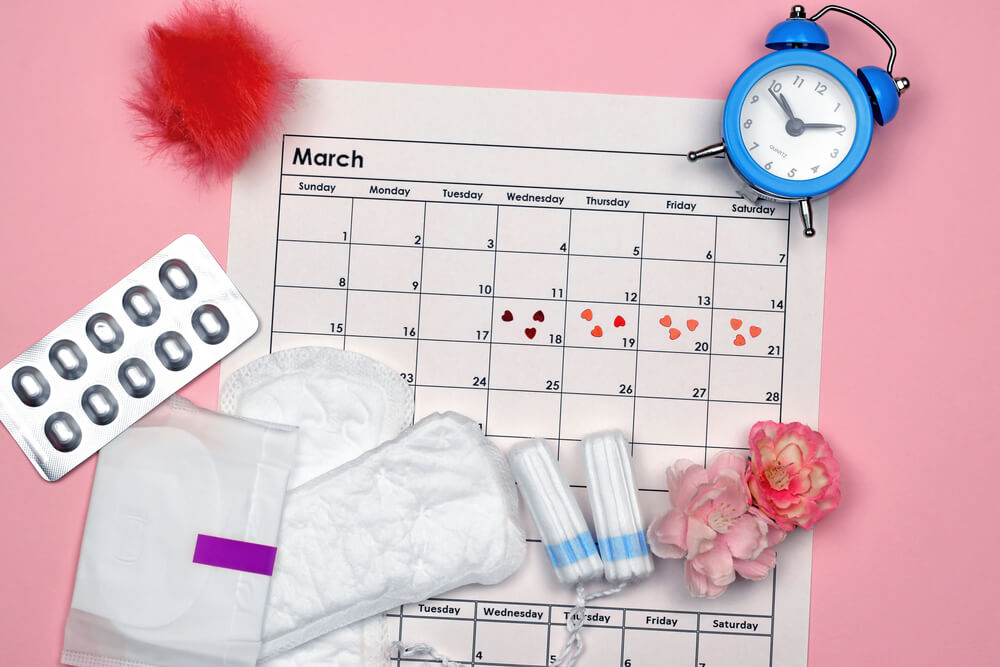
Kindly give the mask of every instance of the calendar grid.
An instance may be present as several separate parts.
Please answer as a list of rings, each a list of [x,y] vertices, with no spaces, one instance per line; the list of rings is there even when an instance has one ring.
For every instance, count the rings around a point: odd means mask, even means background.
[[[283,173],[282,178],[305,178],[333,183],[326,195],[280,191],[276,234],[270,349],[316,339],[374,356],[397,368],[413,389],[417,420],[429,411],[453,409],[482,419],[482,431],[503,449],[518,439],[544,437],[552,442],[573,490],[583,490],[580,422],[607,411],[629,435],[632,458],[650,462],[637,468],[637,486],[646,503],[662,506],[664,466],[701,448],[703,464],[715,450],[746,448],[719,430],[719,425],[759,411],[780,419],[783,394],[790,214],[782,219],[657,210],[608,208],[502,202],[442,201],[425,192],[404,198],[365,194],[389,186],[490,187],[559,194],[590,192],[584,188]],[[435,646],[453,660],[484,667],[546,667],[563,642],[565,603],[433,598],[455,609],[455,617],[413,612],[411,604],[386,615],[397,623],[391,634],[402,642],[433,626],[444,630],[456,645],[468,641],[469,652],[463,655]],[[773,667],[775,584],[770,589],[743,613],[649,609],[636,605],[588,607],[589,612],[615,619],[583,633],[591,651],[605,651],[621,667],[629,665],[631,644],[670,646],[698,666],[725,641],[768,643],[765,666]],[[783,255],[743,254],[732,240],[722,255],[720,227],[760,224],[772,230],[784,224]],[[675,245],[665,228],[684,221],[702,231],[706,243],[699,255]],[[782,282],[782,307],[773,308],[738,287],[759,271],[776,297],[779,277]],[[282,221],[306,203],[327,207],[321,226],[303,230]],[[779,401],[740,390],[738,379],[753,372],[775,380]],[[511,613],[492,615],[483,611],[500,606],[508,610],[538,609],[544,620],[522,620]],[[766,327],[769,338],[734,344],[732,335]],[[518,427],[515,417],[530,410],[546,426]],[[682,197],[682,193],[616,190],[613,194]],[[719,631],[718,619],[744,624],[753,631]],[[657,430],[659,423],[687,425],[671,438]],[[432,660],[396,657],[392,664],[425,664]],[[518,660],[505,657],[543,648],[545,653]],[[321,274],[298,270],[299,266],[325,266]],[[698,194],[707,199],[740,201],[726,195]],[[529,538],[529,550],[540,548],[538,538]],[[690,377],[693,387],[670,382]]]

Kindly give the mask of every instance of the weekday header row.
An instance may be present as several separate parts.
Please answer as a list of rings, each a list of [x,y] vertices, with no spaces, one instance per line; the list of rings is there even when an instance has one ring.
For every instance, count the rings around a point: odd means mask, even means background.
[[[285,175],[282,179],[282,194],[297,196],[322,196],[479,205],[532,207],[611,211],[625,213],[651,213],[744,218],[783,219],[789,215],[787,204],[764,201],[751,203],[741,197],[677,195],[666,193],[632,192],[605,192],[568,189],[521,187],[504,185],[431,183],[416,181],[383,181],[354,177],[310,177]]]

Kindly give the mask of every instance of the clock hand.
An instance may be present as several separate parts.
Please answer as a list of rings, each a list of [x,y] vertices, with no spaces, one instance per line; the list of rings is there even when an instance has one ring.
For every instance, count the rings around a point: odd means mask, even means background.
[[[768,91],[779,105],[790,120],[794,120],[795,117],[784,95],[776,92],[771,88],[768,88]]]
[[[813,128],[818,129],[825,129],[832,128],[845,129],[843,125],[838,124],[826,123],[803,123],[802,126],[805,129]]]

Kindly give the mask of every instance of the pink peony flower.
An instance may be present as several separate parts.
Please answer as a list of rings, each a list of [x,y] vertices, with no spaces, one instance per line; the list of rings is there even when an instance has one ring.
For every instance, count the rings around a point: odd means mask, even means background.
[[[757,507],[787,532],[795,527],[809,528],[838,505],[840,500],[839,467],[830,447],[821,434],[800,423],[782,424],[768,421],[756,423],[749,434],[750,460],[746,475],[747,485]]]
[[[750,496],[744,480],[747,465],[745,457],[724,451],[716,456],[707,469],[688,460],[680,460],[667,470],[667,481],[673,508],[656,519],[649,528],[647,537],[651,552],[662,558],[686,558],[685,578],[689,590],[693,596],[715,598],[721,595],[738,574],[748,579],[763,579],[774,566],[776,556],[773,548],[786,534],[750,505]]]

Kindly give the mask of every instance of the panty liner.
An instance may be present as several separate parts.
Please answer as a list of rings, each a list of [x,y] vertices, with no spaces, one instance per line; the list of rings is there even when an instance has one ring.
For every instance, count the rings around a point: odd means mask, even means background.
[[[261,660],[281,654],[327,632],[403,604],[420,601],[471,583],[496,584],[514,573],[522,564],[526,547],[517,512],[517,497],[513,479],[503,454],[483,436],[477,424],[459,414],[431,414],[393,440],[291,491],[287,496],[278,545],[278,555],[265,615]]]

